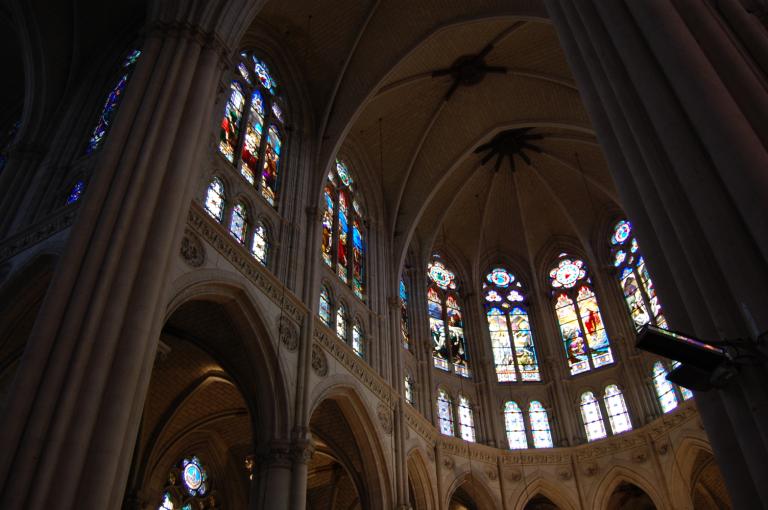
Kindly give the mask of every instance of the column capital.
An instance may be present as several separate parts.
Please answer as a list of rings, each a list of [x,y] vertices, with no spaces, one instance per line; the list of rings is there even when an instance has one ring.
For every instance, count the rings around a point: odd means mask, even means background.
[[[315,453],[315,442],[310,438],[295,441],[291,447],[291,457],[294,463],[305,464],[309,462]]]

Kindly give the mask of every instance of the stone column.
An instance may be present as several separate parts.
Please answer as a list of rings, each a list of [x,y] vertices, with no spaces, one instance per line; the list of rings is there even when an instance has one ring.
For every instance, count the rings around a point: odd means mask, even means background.
[[[292,471],[290,493],[290,510],[304,510],[306,506],[306,502],[308,471],[308,464],[314,453],[315,448],[311,439],[295,441],[292,448]]]
[[[237,25],[252,14],[251,5],[232,0],[214,12],[183,5],[157,1],[151,12],[166,21],[153,24],[143,44],[143,52],[102,151],[71,236],[27,344],[13,392],[0,428],[0,443],[7,446],[0,451],[0,506],[6,509],[79,508],[108,508],[120,505],[165,311],[168,268],[177,254],[196,179],[193,171],[209,146],[217,84],[230,50],[216,31],[224,22],[229,38],[243,32]]]
[[[733,39],[720,28],[728,23],[716,11],[688,1],[607,2],[547,0],[547,5],[608,161],[623,203],[632,220],[672,328],[713,340],[750,337],[753,321],[758,331],[768,330],[768,285],[768,230],[765,206],[768,201],[768,157],[757,128],[763,123],[765,92],[752,86],[754,78],[745,69],[754,67],[753,56],[736,50]],[[696,401],[736,508],[768,506],[768,467],[764,460],[768,454],[765,426],[768,398],[764,367],[745,367],[736,381],[724,390],[697,394]],[[756,111],[743,110],[747,104]]]
[[[272,443],[268,453],[258,456],[258,461],[262,479],[259,485],[261,494],[253,496],[249,507],[254,510],[261,509],[286,509],[290,508],[292,473],[294,462],[294,453],[289,442],[277,441]]]

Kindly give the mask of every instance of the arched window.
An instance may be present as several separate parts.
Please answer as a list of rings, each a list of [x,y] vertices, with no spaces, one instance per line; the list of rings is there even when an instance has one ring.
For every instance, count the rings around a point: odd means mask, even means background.
[[[529,408],[529,419],[531,427],[531,434],[533,438],[534,448],[549,448],[553,447],[553,443],[551,433],[547,412],[543,405],[538,401],[530,401]]]
[[[456,293],[457,286],[455,274],[446,267],[436,255],[428,266],[428,311],[431,334],[433,345],[433,362],[436,367],[450,372],[452,366],[456,374],[465,377],[469,377],[469,358],[466,341],[464,334],[462,313]],[[446,328],[448,334],[446,338]]]
[[[513,275],[501,267],[496,267],[489,272],[483,285],[487,318],[498,381],[540,381],[540,374],[527,309],[524,289],[520,281]]]
[[[254,233],[251,251],[255,258],[264,265],[266,266],[268,262],[269,246],[268,235],[268,230],[263,221],[258,221],[254,229]]]
[[[667,380],[667,371],[662,362],[658,361],[653,364],[653,382],[659,403],[663,413],[667,413],[675,409],[678,405],[678,399],[675,393],[673,383]]]
[[[215,219],[220,222],[223,222],[224,210],[224,199],[225,195],[223,182],[215,176],[211,181],[206,191],[204,206],[207,212]]]
[[[694,397],[694,396],[693,392],[689,389],[682,386],[677,386],[680,391],[681,395],[684,400],[688,400]],[[676,361],[672,361],[672,368],[673,370],[679,366],[680,362]]]
[[[248,226],[247,215],[247,211],[246,206],[241,202],[239,202],[234,205],[230,222],[230,232],[240,244],[245,244]]]
[[[364,335],[362,327],[357,320],[353,323],[352,332],[352,347],[354,352],[360,357],[365,359],[365,342]]]
[[[452,400],[445,390],[439,388],[437,398],[437,410],[440,432],[444,435],[452,436],[455,435],[454,428],[453,407]]]
[[[401,277],[399,285],[400,313],[400,329],[402,345],[406,349],[410,349],[411,344],[410,339],[408,320],[408,296],[404,280]]]
[[[509,401],[505,403],[504,410],[505,426],[509,447],[511,449],[524,449],[528,448],[528,443],[526,435],[524,418],[521,410],[517,403],[513,401]]]
[[[613,264],[617,271],[618,280],[626,302],[631,319],[638,330],[646,324],[651,323],[662,328],[667,328],[667,322],[662,312],[662,308],[643,258],[639,251],[639,247],[636,239],[632,234],[632,226],[628,220],[622,220],[615,225],[610,239]]]
[[[356,190],[354,180],[346,164],[336,159],[335,167],[328,175],[328,179],[324,189],[324,206],[322,216],[322,224],[323,230],[321,250],[323,259],[328,266],[335,270],[339,278],[350,286],[359,299],[365,299],[366,269],[365,263],[366,245],[366,238],[363,226],[363,208],[360,195]]]
[[[593,393],[588,391],[581,395],[580,404],[580,410],[588,442],[606,437],[606,430],[604,424],[602,415],[599,404]]]
[[[332,317],[331,313],[332,307],[331,301],[330,294],[326,286],[322,285],[320,290],[319,309],[319,315],[321,319],[326,326],[331,327],[332,321]]]
[[[214,500],[211,488],[211,482],[207,470],[199,458],[193,455],[184,459],[171,469],[168,478],[168,483],[163,492],[159,510],[190,510],[194,508],[211,508]]]
[[[471,442],[476,442],[475,428],[472,408],[468,399],[464,396],[460,394],[459,401],[458,412],[460,432],[461,439]]]
[[[261,195],[270,205],[275,206],[279,176],[279,167],[283,142],[281,134],[284,130],[284,120],[281,99],[277,94],[277,83],[264,62],[249,52],[242,52],[240,56],[238,67],[239,76],[231,83],[229,96],[220,126],[219,151],[230,163],[237,166],[244,179],[259,190]]]
[[[604,402],[607,412],[612,433],[615,435],[632,429],[631,423],[627,408],[622,392],[617,385],[611,384],[605,388],[604,398]]]
[[[339,339],[347,343],[347,318],[348,314],[346,306],[342,303],[340,303],[337,310],[336,315],[336,333]]]
[[[77,180],[73,185],[67,197],[66,204],[67,205],[77,202],[80,199],[85,188],[85,184],[83,180]]]
[[[555,310],[571,374],[577,374],[612,363],[613,359],[608,336],[604,328],[599,306],[583,261],[562,253],[556,265],[549,273],[553,293]]]
[[[415,400],[413,379],[410,375],[406,375],[404,379],[404,394],[406,402],[411,405],[415,405]]]
[[[88,143],[86,150],[86,154],[91,154],[99,148],[104,140],[112,123],[113,119],[123,95],[130,76],[134,69],[135,65],[141,54],[141,50],[133,50],[127,56],[123,62],[121,69],[121,76],[108,95]]]

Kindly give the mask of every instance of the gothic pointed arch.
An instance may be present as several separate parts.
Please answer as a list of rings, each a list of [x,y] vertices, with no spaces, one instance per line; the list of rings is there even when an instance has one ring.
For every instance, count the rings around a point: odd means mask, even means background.
[[[629,497],[638,497],[638,493],[633,487],[639,489],[650,501],[653,506],[637,507],[642,509],[653,510],[672,510],[666,504],[666,499],[662,497],[655,485],[638,472],[624,466],[617,465],[610,468],[600,481],[594,493],[592,500],[592,508],[601,508],[615,510],[619,510],[621,506],[609,506],[615,505],[617,500],[621,501],[622,489],[628,486],[629,492]],[[639,495],[640,504],[647,504],[642,495]],[[614,493],[619,492],[618,498]]]
[[[456,478],[448,488],[445,508],[449,510],[461,510],[465,509],[474,510],[480,510],[488,508],[500,508],[500,502],[496,496],[482,480],[482,477],[478,474],[466,472]]]
[[[452,371],[462,377],[470,377],[469,358],[468,348],[464,330],[464,321],[458,283],[456,275],[438,254],[434,254],[427,268],[427,306],[432,344],[432,353],[433,363],[436,368],[446,371]]]
[[[435,491],[436,484],[434,480],[433,472],[429,467],[429,462],[420,448],[414,448],[408,453],[407,460],[409,490],[409,497],[413,510],[432,510],[436,508]]]

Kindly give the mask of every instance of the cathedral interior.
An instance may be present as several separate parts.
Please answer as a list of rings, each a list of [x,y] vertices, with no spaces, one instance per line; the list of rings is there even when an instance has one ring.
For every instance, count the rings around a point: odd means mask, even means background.
[[[281,510],[699,510],[768,508],[768,3],[763,0],[319,0],[64,0],[0,0],[0,39],[6,61],[0,96],[0,501],[2,509]],[[647,333],[664,339],[661,350],[683,344],[718,357],[706,370],[687,355],[669,355],[636,346]]]

